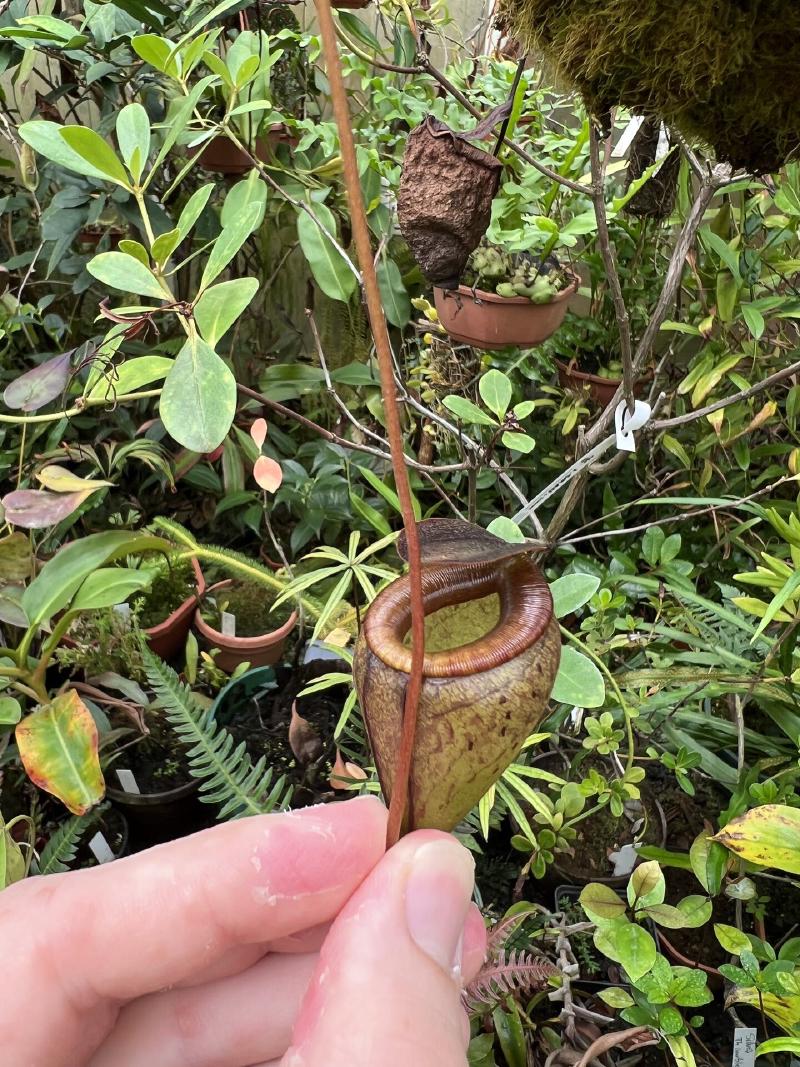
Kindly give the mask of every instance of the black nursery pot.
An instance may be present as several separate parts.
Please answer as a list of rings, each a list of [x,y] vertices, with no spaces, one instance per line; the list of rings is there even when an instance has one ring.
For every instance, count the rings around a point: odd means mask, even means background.
[[[106,791],[107,798],[126,816],[130,829],[130,850],[134,851],[191,834],[213,823],[214,809],[201,804],[198,797],[199,782],[190,781],[182,785],[164,792],[135,794],[109,786]]]

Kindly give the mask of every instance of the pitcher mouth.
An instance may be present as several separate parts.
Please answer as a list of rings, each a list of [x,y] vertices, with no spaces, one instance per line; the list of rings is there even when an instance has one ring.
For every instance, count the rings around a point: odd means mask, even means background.
[[[553,619],[553,603],[549,588],[539,568],[525,555],[501,563],[483,560],[435,563],[427,566],[422,575],[422,590],[426,616],[440,609],[496,594],[500,602],[500,617],[497,625],[478,639],[454,648],[425,654],[422,674],[431,678],[467,677],[498,667],[527,651],[542,637]],[[411,670],[411,648],[403,642],[411,627],[410,579],[405,575],[383,590],[370,607],[363,624],[363,634],[370,651],[386,665],[408,675]]]

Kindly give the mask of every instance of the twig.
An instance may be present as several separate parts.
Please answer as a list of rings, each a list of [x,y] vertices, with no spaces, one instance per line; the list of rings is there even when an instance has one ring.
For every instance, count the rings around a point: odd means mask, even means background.
[[[739,401],[746,400],[775,384],[795,374],[800,373],[800,360],[771,375],[747,389],[689,413],[682,415],[649,423],[645,430],[646,433],[654,433],[680,426],[704,417],[714,412]]]
[[[593,185],[592,198],[597,226],[598,243],[614,308],[619,336],[620,354],[623,370],[623,393],[630,412],[634,410],[634,380],[632,358],[632,345],[630,321],[622,290],[614,249],[609,233],[605,201],[605,178],[607,162],[607,152],[601,160],[599,135],[594,123],[590,123],[589,137],[590,149],[590,161]]]
[[[399,499],[406,537],[409,568],[412,644],[412,660],[405,695],[400,747],[395,765],[387,831],[387,844],[390,848],[400,837],[409,799],[409,786],[418,711],[423,679],[424,647],[425,635],[420,546],[409,481],[394,379],[391,346],[373,259],[371,242],[360,182],[356,153],[330,0],[315,0],[334,112],[338,131],[353,232],[379,365],[382,394],[396,490]]]

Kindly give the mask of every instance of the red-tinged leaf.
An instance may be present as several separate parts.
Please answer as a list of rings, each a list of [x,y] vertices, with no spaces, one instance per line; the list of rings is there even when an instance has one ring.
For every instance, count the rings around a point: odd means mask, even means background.
[[[279,487],[282,481],[282,471],[279,464],[274,460],[266,456],[260,456],[256,461],[253,471],[254,477],[258,485],[266,491],[275,493]]]
[[[337,749],[336,759],[331,772],[329,783],[334,790],[343,790],[356,783],[367,779],[367,773],[359,766],[343,759],[341,752]]]
[[[267,436],[268,428],[265,418],[257,418],[250,428],[250,434],[257,447],[261,449]]]
[[[290,746],[299,763],[304,766],[313,762],[322,754],[324,746],[319,736],[313,726],[297,712],[296,702],[293,702],[288,737]]]
[[[74,512],[93,490],[67,493],[57,493],[41,490],[17,490],[5,496],[1,501],[5,511],[5,520],[12,525],[28,529],[40,529],[53,526]]]
[[[10,408],[27,412],[35,411],[49,403],[62,394],[69,380],[72,352],[70,351],[47,361],[21,375],[7,386],[3,395],[4,403]]]
[[[15,735],[22,763],[34,784],[60,799],[73,814],[82,815],[103,798],[105,787],[98,757],[98,731],[93,717],[74,689],[55,697],[52,702],[37,709],[18,724]]]

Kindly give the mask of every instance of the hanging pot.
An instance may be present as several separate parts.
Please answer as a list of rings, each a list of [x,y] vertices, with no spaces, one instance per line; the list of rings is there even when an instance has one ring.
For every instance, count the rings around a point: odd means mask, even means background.
[[[228,175],[241,175],[253,169],[253,163],[250,154],[237,146],[225,134],[217,134],[197,150],[199,166],[205,170]],[[251,152],[259,160],[263,162],[270,159],[277,145],[283,143],[293,145],[297,143],[297,139],[283,123],[274,123],[264,136],[258,137]]]
[[[408,136],[397,200],[400,229],[424,275],[432,283],[456,286],[471,253],[479,244],[490,223],[492,202],[498,190],[502,165],[495,157],[469,143],[465,138],[479,136],[484,132],[479,127],[468,134],[456,133],[439,120],[430,115]],[[494,111],[489,118],[498,121]]]
[[[675,203],[681,156],[679,151],[671,150],[657,170],[628,202],[625,207],[626,212],[638,217],[662,220],[670,215]],[[641,178],[645,171],[656,162],[662,127],[660,120],[646,117],[631,144],[627,171],[628,185]],[[673,149],[673,139],[667,135],[667,148]]]
[[[612,400],[618,389],[622,384],[622,378],[608,378],[578,369],[576,360],[572,359],[568,365],[559,360],[555,360],[558,371],[559,383],[564,390],[570,388],[580,390],[584,387],[588,387],[590,397],[602,406],[607,406]],[[638,377],[634,384],[634,394],[637,398],[642,396],[653,375],[646,375]]]
[[[435,303],[440,322],[452,339],[483,349],[495,350],[514,345],[527,348],[541,343],[555,333],[564,320],[570,299],[576,293],[580,279],[575,274],[569,286],[558,293],[552,301],[542,304],[536,304],[526,297],[502,297],[496,294],[462,285],[456,291],[435,287]]]
[[[197,589],[173,612],[162,623],[144,630],[150,649],[160,658],[168,661],[176,656],[185,645],[191,626],[194,613],[199,599],[205,591],[206,585],[205,578],[196,559],[191,560]]]
[[[560,640],[549,588],[525,544],[510,544],[473,525],[456,520],[432,519],[418,524],[423,557],[423,595],[426,618],[426,650],[406,816],[407,829],[426,827],[451,830],[473,807],[518,754],[523,743],[544,716],[560,658]],[[405,575],[383,590],[368,609],[355,649],[354,677],[384,795],[390,801],[401,738],[405,694],[411,667],[411,649],[405,642],[411,623],[410,581]],[[399,551],[405,555],[405,541],[401,538]]]
[[[216,665],[227,673],[232,673],[240,663],[248,662],[252,667],[271,666],[278,662],[282,655],[288,638],[297,623],[297,613],[293,612],[287,621],[276,629],[256,636],[240,637],[223,633],[204,619],[199,606],[195,613],[195,627],[208,646],[219,650],[215,658]],[[234,585],[231,579],[214,584],[208,591],[211,595]],[[258,589],[253,589],[253,596],[264,596]]]

